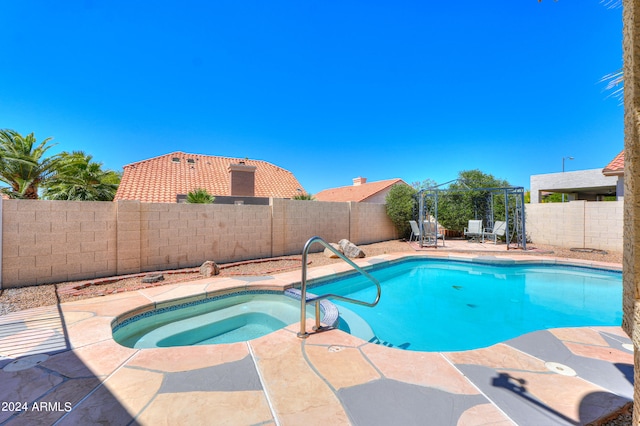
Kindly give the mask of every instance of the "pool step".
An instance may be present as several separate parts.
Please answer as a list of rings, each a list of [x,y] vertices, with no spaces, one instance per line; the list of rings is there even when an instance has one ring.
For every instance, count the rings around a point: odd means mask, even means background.
[[[330,300],[324,299],[319,302],[322,314],[322,322],[330,327],[334,327],[338,324],[339,314],[337,307]],[[285,296],[291,297],[296,300],[301,300],[301,291],[295,288],[291,288],[284,292]],[[308,292],[306,294],[306,299],[309,300],[314,298],[318,296]]]
[[[406,342],[397,346],[389,342],[384,341],[380,340],[377,336],[375,336],[368,341],[371,343],[377,344],[392,348],[397,347],[395,348],[403,349],[407,349],[410,345],[410,343]]]

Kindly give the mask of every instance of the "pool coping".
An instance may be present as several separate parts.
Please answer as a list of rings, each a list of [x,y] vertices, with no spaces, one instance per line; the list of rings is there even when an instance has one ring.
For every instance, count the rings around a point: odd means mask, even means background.
[[[619,327],[585,327],[535,332],[479,350],[445,353],[410,352],[372,344],[337,330],[321,333],[302,340],[295,336],[298,324],[252,341],[199,348],[130,349],[118,345],[111,336],[112,323],[126,312],[147,312],[151,306],[169,306],[177,300],[200,300],[208,296],[256,290],[283,291],[300,284],[299,270],[260,277],[209,278],[60,304],[59,312],[67,347],[49,352],[49,359],[32,368],[43,374],[53,371],[59,374],[63,358],[74,358],[91,371],[99,383],[84,395],[75,397],[71,411],[57,414],[64,421],[111,419],[118,414],[143,423],[181,412],[175,405],[189,399],[195,392],[218,407],[230,407],[235,411],[246,412],[248,401],[238,401],[239,394],[249,398],[265,423],[293,424],[299,421],[315,422],[324,418],[335,423],[356,424],[377,420],[366,413],[373,408],[360,400],[360,393],[375,400],[391,392],[403,397],[399,404],[416,403],[404,415],[410,420],[426,415],[442,416],[443,424],[478,424],[478,419],[504,424],[554,420],[580,424],[597,419],[632,400],[633,386],[618,377],[613,385],[608,377],[581,379],[599,366],[633,365],[633,354],[623,349],[630,341]],[[427,252],[387,254],[355,261],[360,267],[374,267],[382,262],[396,262],[415,257],[488,263],[553,264],[620,271],[622,266],[600,262],[512,255],[505,257],[472,254]],[[246,389],[224,390],[214,383],[187,392],[165,384],[171,376],[223,369],[235,372],[241,360],[250,360],[259,384]],[[313,280],[352,273],[349,265],[340,263],[309,268],[308,277]],[[414,402],[416,390],[427,399],[452,401],[457,408],[450,417],[434,408],[426,410],[423,401]],[[543,364],[560,360],[581,372],[577,377],[558,379]],[[290,399],[291,390],[312,382],[317,393]],[[573,387],[577,389],[574,396],[565,395],[574,404],[555,401],[560,380],[563,392]],[[98,400],[99,393],[108,391],[119,411],[106,409]],[[206,410],[194,402],[186,407],[202,422],[207,419]],[[590,390],[603,397],[588,405],[575,397]],[[11,418],[27,418],[41,414],[30,411],[7,415],[0,412],[0,423]],[[60,391],[64,381],[49,391],[28,397],[37,402]],[[502,387],[486,386],[487,375],[502,380]],[[486,362],[497,357],[508,360],[510,367]],[[162,376],[162,385],[151,387],[149,377]],[[0,371],[0,375],[9,374],[11,379],[20,383],[20,374]],[[22,325],[28,330],[34,326],[27,313]],[[511,377],[519,374],[527,384],[521,386]],[[165,365],[166,358],[176,357],[176,366]],[[0,359],[0,368],[7,366],[14,358]],[[538,352],[546,346],[555,348],[555,353]],[[198,358],[203,352],[212,355],[213,360]],[[225,418],[233,419],[237,414],[225,411]],[[108,363],[98,355],[108,353]],[[608,376],[617,370],[606,367]],[[134,397],[131,391],[134,387],[140,396]],[[384,398],[375,405],[385,406]],[[136,374],[141,378],[131,382]]]

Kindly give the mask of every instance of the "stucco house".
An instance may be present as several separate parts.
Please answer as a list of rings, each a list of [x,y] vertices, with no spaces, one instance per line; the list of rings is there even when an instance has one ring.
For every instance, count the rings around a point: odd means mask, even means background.
[[[125,165],[122,178],[114,200],[138,200],[142,202],[169,203],[182,202],[190,191],[201,188],[216,197],[215,204],[269,204],[269,198],[290,198],[305,191],[293,174],[289,171],[265,161],[186,153],[182,152],[174,152],[168,154]]]
[[[350,202],[350,201],[359,202],[375,203],[384,204],[386,196],[393,186],[400,184],[408,185],[403,180],[398,178],[372,182],[367,182],[367,178],[362,177],[353,178],[353,184],[348,186],[326,189],[316,194],[315,199],[319,201]]]
[[[603,175],[617,178],[616,194],[618,199],[621,199],[624,195],[624,149],[602,170]]]
[[[531,203],[541,203],[543,194],[556,192],[567,194],[567,200],[603,201],[606,196],[614,196],[618,199],[622,199],[624,190],[624,152],[620,152],[605,168],[534,175],[530,176],[530,185]]]

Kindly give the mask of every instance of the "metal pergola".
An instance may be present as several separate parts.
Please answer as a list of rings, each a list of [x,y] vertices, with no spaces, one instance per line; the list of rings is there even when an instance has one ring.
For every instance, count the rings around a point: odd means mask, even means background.
[[[526,249],[524,195],[525,191],[523,187],[501,187],[440,189],[439,186],[445,185],[455,181],[450,182],[419,191],[417,195],[418,201],[418,212],[420,235],[419,241],[420,247],[429,246],[437,247],[437,239],[431,232],[425,235],[424,226],[425,220],[435,220],[435,235],[438,236],[438,209],[439,195],[443,193],[476,191],[481,192],[486,192],[484,211],[486,213],[485,217],[477,217],[480,209],[475,206],[474,219],[482,219],[487,226],[493,228],[494,222],[495,196],[504,196],[506,230],[507,250],[514,244],[516,248]]]

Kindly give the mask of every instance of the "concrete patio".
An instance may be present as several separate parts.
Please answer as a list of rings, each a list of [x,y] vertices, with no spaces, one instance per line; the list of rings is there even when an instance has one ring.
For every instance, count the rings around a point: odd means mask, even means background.
[[[369,343],[336,329],[301,340],[296,336],[297,324],[252,341],[223,345],[143,349],[126,348],[113,341],[110,327],[114,318],[154,302],[157,307],[174,299],[192,300],[234,289],[283,289],[300,280],[299,271],[255,278],[213,278],[147,289],[14,313],[0,317],[0,424],[218,424],[241,425],[353,424],[358,425],[490,425],[576,425],[589,423],[631,402],[633,395],[633,348],[621,327],[589,327],[538,331],[486,348],[468,351],[432,353],[406,351]],[[431,249],[417,253],[422,256],[452,258],[489,257],[492,243],[474,246],[474,253],[449,252]],[[347,271],[349,266],[340,263],[308,270],[311,279]],[[357,263],[365,265],[417,254],[413,252],[366,258]],[[564,263],[566,259],[536,258],[514,251],[510,259]],[[613,266],[577,260],[578,264],[602,267]],[[487,247],[488,253],[477,254],[479,246]]]

